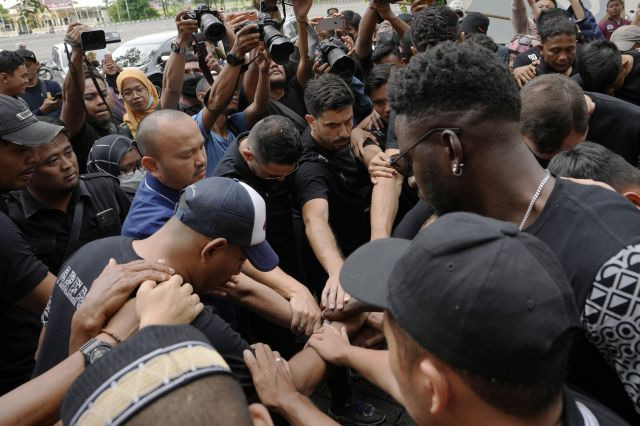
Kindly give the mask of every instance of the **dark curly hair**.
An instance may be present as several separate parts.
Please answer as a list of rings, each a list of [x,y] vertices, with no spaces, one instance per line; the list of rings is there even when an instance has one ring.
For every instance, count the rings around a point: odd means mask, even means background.
[[[412,22],[410,32],[414,47],[421,52],[444,41],[458,41],[460,37],[458,22],[459,17],[454,11],[446,6],[438,6],[427,6],[416,14]]]
[[[409,65],[392,74],[388,87],[388,96],[394,110],[399,114],[406,115],[408,119],[413,120],[434,114],[448,112],[464,112],[473,109],[479,110],[486,118],[519,122],[521,104],[518,89],[513,78],[496,54],[474,43],[462,44],[455,42],[445,42],[413,57]]]

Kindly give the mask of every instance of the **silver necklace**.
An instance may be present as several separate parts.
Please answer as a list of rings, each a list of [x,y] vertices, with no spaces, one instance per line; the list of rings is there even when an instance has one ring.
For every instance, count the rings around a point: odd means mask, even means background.
[[[550,171],[547,169],[545,169],[546,172],[537,189],[533,196],[526,212],[519,227],[519,230],[522,231],[542,191],[545,185],[550,177]]]

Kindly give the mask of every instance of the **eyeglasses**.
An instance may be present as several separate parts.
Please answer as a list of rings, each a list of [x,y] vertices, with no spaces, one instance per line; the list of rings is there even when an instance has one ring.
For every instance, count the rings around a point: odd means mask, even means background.
[[[137,171],[144,171],[144,169],[141,164],[141,161],[137,161],[137,162],[127,169],[123,171],[121,169],[121,175],[128,176],[128,177],[133,176],[136,172]]]
[[[412,166],[411,162],[406,156],[407,153],[413,149],[419,144],[427,140],[431,136],[436,133],[447,131],[451,131],[459,137],[462,137],[462,129],[458,128],[435,128],[430,130],[417,140],[416,142],[403,152],[390,156],[390,166],[400,173],[402,176],[409,177],[413,175]]]
[[[294,173],[299,167],[299,163],[296,163],[295,167],[289,172],[287,174],[279,176],[277,176],[261,177],[265,180],[276,180],[284,178]]]
[[[127,90],[122,93],[122,97],[125,99],[129,99],[133,98],[134,94],[141,96],[148,94],[148,90],[144,87],[143,86],[139,86],[129,90]]]

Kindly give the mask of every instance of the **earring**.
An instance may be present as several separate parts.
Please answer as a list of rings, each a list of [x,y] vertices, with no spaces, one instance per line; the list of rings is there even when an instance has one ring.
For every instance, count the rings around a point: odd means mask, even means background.
[[[454,165],[452,169],[452,172],[454,176],[459,177],[462,175],[463,171],[462,169],[464,165],[465,164],[461,163],[458,165]]]

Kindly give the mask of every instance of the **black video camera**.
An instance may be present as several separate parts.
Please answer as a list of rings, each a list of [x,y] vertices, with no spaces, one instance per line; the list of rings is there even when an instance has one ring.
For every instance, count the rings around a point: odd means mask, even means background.
[[[84,52],[98,50],[106,48],[106,44],[117,43],[122,42],[119,33],[115,32],[108,32],[106,33],[102,30],[91,30],[89,31],[83,31],[80,36],[81,36],[81,47]]]
[[[288,38],[282,35],[278,29],[279,22],[273,19],[268,14],[260,13],[257,21],[248,21],[241,24],[235,29],[236,33],[246,26],[254,24],[258,26],[258,30],[261,39],[264,43],[272,59],[279,65],[283,65],[289,62],[289,56],[294,52],[294,45]]]
[[[335,37],[331,37],[321,42],[316,51],[317,61],[321,64],[329,63],[332,73],[337,75],[350,82],[355,72],[355,63],[352,58],[348,56],[348,48],[341,40]]]
[[[184,15],[184,19],[190,19],[197,20],[200,30],[206,38],[214,42],[222,40],[226,32],[224,25],[220,20],[218,12],[210,9],[206,4],[200,4],[193,10],[188,12]]]

